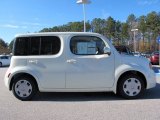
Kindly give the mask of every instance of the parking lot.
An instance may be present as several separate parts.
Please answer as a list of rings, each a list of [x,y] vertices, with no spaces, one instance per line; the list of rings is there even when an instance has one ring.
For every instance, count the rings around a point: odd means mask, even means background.
[[[126,100],[121,98],[117,96],[112,93],[38,93],[36,97],[31,101],[23,101],[25,102],[20,101],[13,96],[11,91],[10,93],[6,87],[5,87],[3,79],[5,73],[8,67],[0,68],[0,120],[160,120],[160,85],[158,82],[156,87],[152,89],[146,91],[144,95],[140,99],[132,100]]]

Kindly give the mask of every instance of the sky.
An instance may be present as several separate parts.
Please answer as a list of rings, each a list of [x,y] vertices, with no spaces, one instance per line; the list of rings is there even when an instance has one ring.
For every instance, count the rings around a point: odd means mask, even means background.
[[[69,22],[82,21],[83,19],[83,12],[82,5],[76,3],[77,0],[0,0],[0,38],[1,38],[6,42],[10,43],[12,41],[16,34],[26,33],[31,32],[37,32],[45,28],[66,24]],[[128,16],[132,13],[137,17],[141,16],[142,15],[146,15],[151,12],[153,11],[160,12],[160,0],[90,0],[92,4],[87,4],[86,7],[86,19],[90,21],[91,21],[95,18],[99,18],[106,19],[110,16],[119,21],[124,22],[126,21]]]

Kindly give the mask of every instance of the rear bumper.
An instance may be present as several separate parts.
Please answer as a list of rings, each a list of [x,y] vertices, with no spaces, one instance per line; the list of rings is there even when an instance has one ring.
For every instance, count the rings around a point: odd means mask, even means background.
[[[9,69],[8,69],[5,75],[4,80],[5,85],[9,90],[10,80],[10,79],[8,75],[9,75]]]

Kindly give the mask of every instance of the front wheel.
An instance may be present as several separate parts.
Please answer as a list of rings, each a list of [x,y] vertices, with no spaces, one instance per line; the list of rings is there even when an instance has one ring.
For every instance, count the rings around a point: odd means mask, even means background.
[[[36,87],[35,83],[32,78],[28,77],[21,77],[17,78],[14,82],[12,87],[12,91],[15,97],[19,99],[20,100],[24,101],[29,100],[34,96],[37,91],[37,87]]]
[[[123,77],[120,81],[118,85],[118,90],[117,92],[123,97],[129,99],[133,99],[137,98],[143,93],[145,88],[144,83],[144,82],[141,77],[138,77],[140,76],[133,74],[129,74],[131,75],[127,75]]]

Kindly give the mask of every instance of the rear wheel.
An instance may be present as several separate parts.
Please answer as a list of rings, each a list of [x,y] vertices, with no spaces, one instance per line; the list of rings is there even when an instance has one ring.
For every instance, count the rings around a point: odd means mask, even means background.
[[[139,76],[134,74],[129,74],[131,75],[124,76],[120,81],[118,86],[118,90],[117,92],[123,97],[129,99],[133,99],[137,98],[143,93],[145,88],[144,83],[144,81]]]
[[[21,77],[17,78],[14,82],[12,87],[12,91],[15,97],[19,99],[19,100],[26,101],[24,100],[29,100],[35,95],[37,91],[37,87],[36,87],[35,83],[32,78],[28,77]]]

